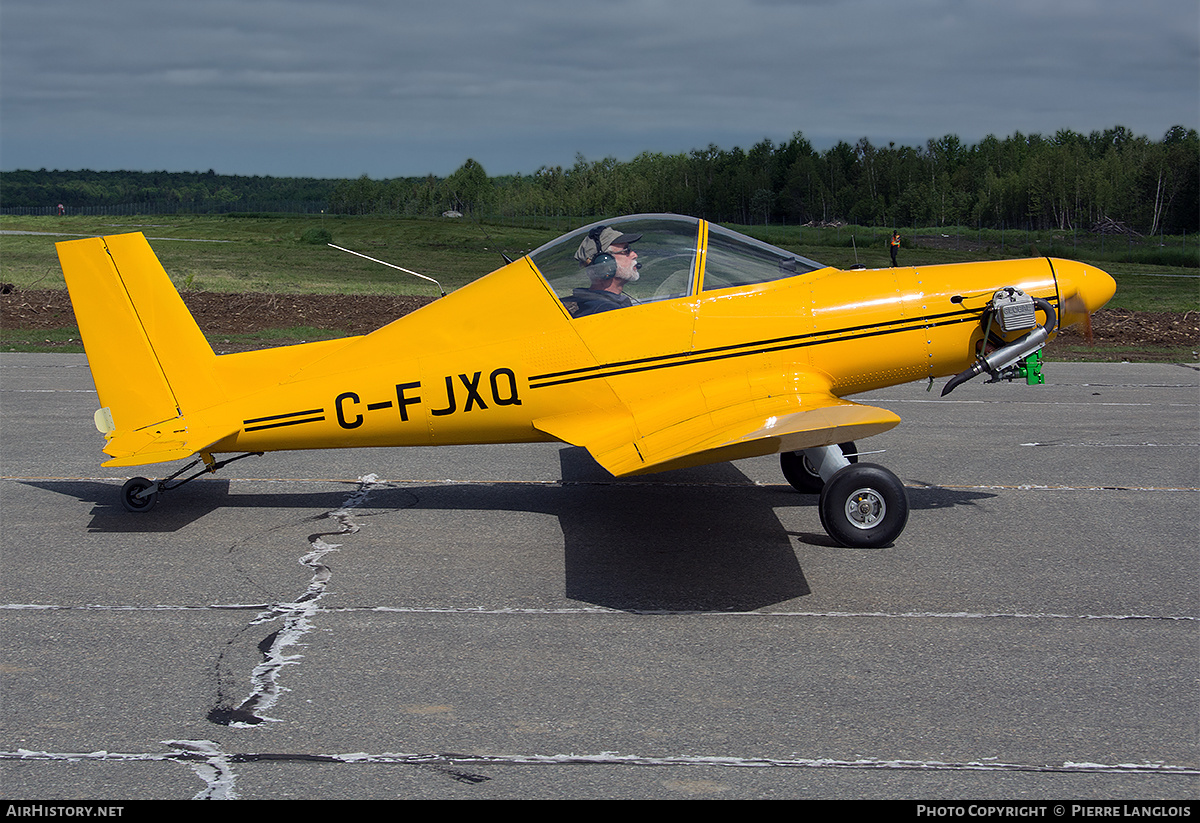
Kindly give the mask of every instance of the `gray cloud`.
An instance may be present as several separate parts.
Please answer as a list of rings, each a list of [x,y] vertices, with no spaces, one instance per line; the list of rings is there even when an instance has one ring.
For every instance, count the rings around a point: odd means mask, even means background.
[[[136,0],[6,0],[0,8],[0,167],[216,169],[228,173],[324,176],[446,174],[473,156],[491,173],[531,172],[543,164],[570,164],[575,156],[629,158],[641,151],[680,152],[714,143],[726,148],[803,133],[819,147],[841,139],[916,144],[953,132],[971,143],[990,133],[1101,129],[1120,124],[1157,138],[1173,124],[1196,127],[1200,118],[1200,8],[1191,0],[1125,4],[1095,0],[988,2],[973,0],[774,2],[746,0],[612,0],[604,5],[546,0],[506,3],[460,0],[411,7],[381,0],[194,0],[184,5]]]

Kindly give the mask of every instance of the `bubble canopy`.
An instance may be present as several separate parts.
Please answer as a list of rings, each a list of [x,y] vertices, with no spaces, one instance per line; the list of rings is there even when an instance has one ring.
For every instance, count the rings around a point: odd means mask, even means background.
[[[596,287],[581,259],[581,245],[610,228],[626,236],[641,235],[627,247],[636,253],[637,277],[622,283],[624,292],[636,304],[691,296],[703,291],[738,288],[802,275],[826,267],[818,262],[693,217],[667,214],[642,214],[595,222],[560,237],[531,252],[529,257],[560,299],[569,299],[575,291]],[[585,248],[589,251],[596,250],[593,239]]]

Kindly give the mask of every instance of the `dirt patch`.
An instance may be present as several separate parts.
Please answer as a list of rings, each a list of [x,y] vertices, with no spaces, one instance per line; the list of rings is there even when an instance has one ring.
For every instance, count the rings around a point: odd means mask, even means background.
[[[365,334],[432,301],[429,297],[338,295],[296,295],[261,293],[232,294],[201,292],[186,292],[181,296],[202,330],[209,335],[229,334],[244,335],[303,327],[327,330],[343,335]],[[39,331],[76,327],[76,321],[66,290],[17,290],[0,295],[0,329]]]
[[[242,334],[297,327],[310,327],[352,335],[368,333],[395,319],[431,302],[433,298],[404,296],[400,297],[352,295],[288,295],[255,293],[241,294],[194,293],[184,295],[184,300],[203,331],[216,334]]]
[[[1089,360],[1088,349],[1103,350],[1107,360],[1150,361],[1163,361],[1163,352],[1172,351],[1176,353],[1174,358],[1195,361],[1200,350],[1200,312],[1192,311],[1184,313],[1152,312],[1135,312],[1122,309],[1101,309],[1092,316],[1090,341],[1086,330],[1077,325],[1064,330],[1047,348],[1047,356],[1060,360]]]
[[[202,330],[211,335],[244,335],[301,327],[321,329],[344,335],[364,334],[430,302],[433,298],[343,295],[225,294],[187,291],[182,297]],[[1114,309],[1097,311],[1092,320],[1092,342],[1097,350],[1104,349],[1108,359],[1159,360],[1163,350],[1200,349],[1200,312],[1175,313],[1141,312]],[[66,290],[16,290],[0,296],[0,329],[37,331],[75,327],[75,319]],[[1085,333],[1075,326],[1063,332],[1049,348],[1048,355],[1057,359],[1088,359],[1087,353],[1073,354],[1066,350],[1086,348]],[[275,345],[294,341],[285,336],[269,335],[270,341],[261,345]]]

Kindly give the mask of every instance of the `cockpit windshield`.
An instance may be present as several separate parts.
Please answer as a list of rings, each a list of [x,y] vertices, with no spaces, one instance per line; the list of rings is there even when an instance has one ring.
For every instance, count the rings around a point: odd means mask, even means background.
[[[769,282],[825,268],[822,264],[794,254],[722,227],[710,224],[709,229],[703,287],[705,291]]]
[[[718,226],[708,225],[706,262],[700,267],[699,243],[701,221],[696,218],[665,214],[631,216],[593,223],[554,240],[530,253],[530,258],[572,315],[578,317],[619,308],[696,294],[700,278],[703,290],[723,289],[773,281],[822,268],[821,264]]]

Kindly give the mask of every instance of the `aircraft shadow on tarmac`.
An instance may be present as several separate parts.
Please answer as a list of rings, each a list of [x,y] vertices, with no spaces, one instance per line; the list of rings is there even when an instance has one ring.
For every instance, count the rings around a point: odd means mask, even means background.
[[[614,479],[581,448],[561,449],[562,484],[468,483],[382,486],[372,491],[367,508],[375,512],[394,510],[465,510],[545,513],[558,518],[564,541],[565,594],[569,599],[627,611],[748,611],[810,594],[792,540],[831,551],[879,551],[839,548],[819,528],[815,496],[798,494],[785,486],[757,486],[731,463],[717,464],[644,477]],[[27,485],[93,503],[89,533],[170,533],[222,508],[286,508],[325,512],[344,506],[346,488],[316,492],[229,494],[229,481],[204,478],[168,495],[151,513],[133,514],[123,510],[115,483],[92,481],[22,481]],[[909,489],[912,510],[926,510],[971,504],[994,494],[933,488]],[[788,531],[776,510],[794,507],[810,508],[814,531]]]

